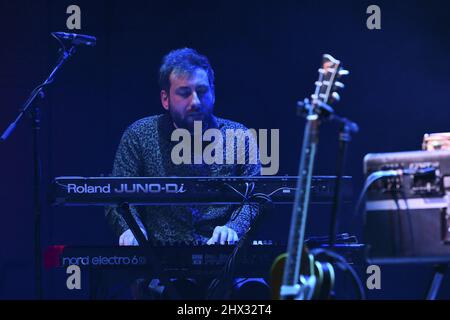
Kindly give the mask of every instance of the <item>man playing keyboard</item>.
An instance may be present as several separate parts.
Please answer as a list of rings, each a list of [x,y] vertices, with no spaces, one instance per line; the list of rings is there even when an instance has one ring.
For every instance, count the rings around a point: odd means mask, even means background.
[[[215,91],[213,70],[207,58],[192,49],[185,48],[172,51],[164,57],[159,72],[160,98],[165,112],[159,115],[151,116],[136,121],[127,128],[123,135],[116,153],[112,172],[112,176],[252,176],[260,174],[260,163],[229,164],[228,162],[208,164],[194,161],[196,149],[191,155],[190,163],[174,164],[172,152],[178,142],[170,138],[175,129],[186,129],[193,135],[196,120],[200,122],[203,132],[208,129],[218,129],[225,138],[227,130],[241,129],[244,134],[248,132],[246,127],[239,123],[214,116]],[[248,205],[244,204],[238,207],[229,205],[213,206],[147,206],[131,207],[132,214],[146,237],[150,236],[154,240],[171,243],[176,242],[217,244],[234,243],[246,232],[257,212]],[[106,207],[106,218],[118,237],[120,245],[137,245],[137,241],[126,223],[115,207]],[[234,159],[238,158],[237,152],[251,152],[250,148],[256,144],[250,143],[251,135],[246,135],[246,150],[240,151],[234,148]],[[227,149],[223,140],[224,157]]]

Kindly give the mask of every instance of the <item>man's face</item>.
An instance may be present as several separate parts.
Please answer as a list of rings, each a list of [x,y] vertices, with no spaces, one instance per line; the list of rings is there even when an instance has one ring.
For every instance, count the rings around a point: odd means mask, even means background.
[[[165,90],[161,90],[161,101],[164,109],[168,110],[177,128],[184,128],[193,132],[194,125],[194,121],[202,121],[204,130],[211,124],[215,97],[211,87],[209,83],[208,76],[205,70],[198,68],[191,74],[177,74],[173,72],[170,76],[170,89],[168,94]]]

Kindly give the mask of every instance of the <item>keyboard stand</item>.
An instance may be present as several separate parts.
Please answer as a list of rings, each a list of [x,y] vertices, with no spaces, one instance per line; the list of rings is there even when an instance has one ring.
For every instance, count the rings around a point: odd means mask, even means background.
[[[442,281],[447,270],[448,266],[447,264],[439,264],[434,267],[434,271],[433,278],[427,293],[426,299],[429,300],[436,300]]]

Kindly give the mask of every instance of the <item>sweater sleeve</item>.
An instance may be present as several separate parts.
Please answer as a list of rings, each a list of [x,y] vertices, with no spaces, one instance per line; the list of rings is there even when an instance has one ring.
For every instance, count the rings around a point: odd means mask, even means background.
[[[125,132],[122,137],[117,150],[114,161],[112,173],[112,176],[117,177],[133,177],[142,175],[143,166],[141,158],[141,152],[139,143],[139,139],[135,132],[134,133],[131,126]],[[122,216],[117,209],[117,206],[107,206],[105,209],[105,215],[108,222],[117,236],[119,236],[129,228],[129,227]],[[138,224],[142,229],[146,230],[140,218],[137,208],[133,206],[129,206],[132,214]]]
[[[259,206],[255,205],[243,204],[232,211],[229,221],[224,225],[234,230],[237,234],[240,239],[248,230],[251,224],[257,216],[259,212]],[[256,141],[252,135],[245,143],[245,153],[249,156],[244,165],[238,165],[238,176],[259,176],[261,171],[261,164],[260,164],[258,148],[256,142]],[[241,157],[245,157],[240,150],[236,150],[238,160]]]

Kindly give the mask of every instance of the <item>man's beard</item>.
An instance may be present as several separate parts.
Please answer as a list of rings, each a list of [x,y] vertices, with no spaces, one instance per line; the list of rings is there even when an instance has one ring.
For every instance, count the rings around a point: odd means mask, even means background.
[[[169,113],[175,126],[178,128],[188,129],[187,130],[193,133],[194,129],[194,121],[202,121],[202,127],[203,131],[215,126],[212,124],[214,123],[213,119],[212,112],[206,112],[202,111],[201,114],[194,114],[190,115],[189,113],[183,115],[174,111],[174,109],[169,105]]]

